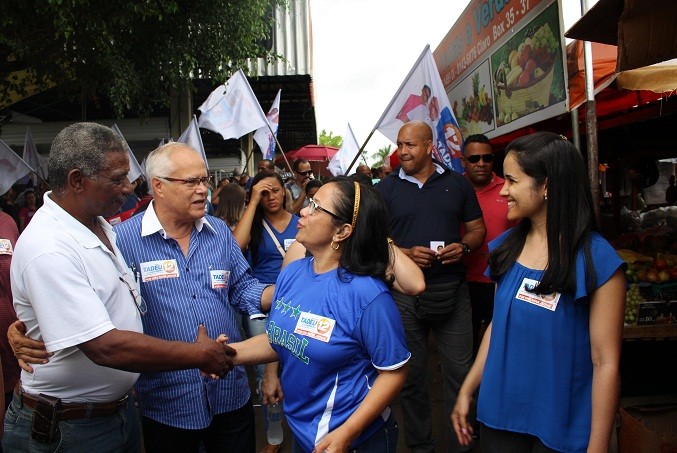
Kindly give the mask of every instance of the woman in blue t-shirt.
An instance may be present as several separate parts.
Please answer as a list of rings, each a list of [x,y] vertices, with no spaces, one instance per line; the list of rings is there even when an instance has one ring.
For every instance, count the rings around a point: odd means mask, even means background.
[[[280,272],[283,258],[289,246],[295,239],[299,217],[285,210],[286,192],[282,178],[274,171],[261,171],[253,179],[249,203],[233,232],[236,239],[246,256],[252,269],[252,275],[262,283],[275,283]],[[243,327],[248,338],[265,333],[268,319],[264,317],[252,319],[246,316],[243,320]],[[267,451],[274,452],[279,450],[282,441],[268,430],[266,405],[262,405],[266,428],[269,433]],[[262,394],[261,389],[266,371],[266,365],[260,364],[254,367],[260,398]],[[271,372],[276,372],[276,368],[270,368]]]
[[[361,185],[346,177],[338,177],[322,186],[306,208],[302,209],[297,240],[313,255],[288,264],[278,278],[266,336],[262,335],[231,346],[237,351],[233,361],[238,364],[250,364],[280,360],[283,367],[281,380],[284,412],[294,436],[293,452],[328,451],[345,451],[356,448],[360,451],[396,452],[398,428],[389,405],[404,385],[409,357],[401,319],[385,281],[393,281],[389,275],[388,211],[374,188]]]
[[[469,445],[472,440],[472,428],[468,416],[474,395],[481,382],[477,406],[477,418],[481,425],[481,448],[483,452],[509,451],[514,452],[607,452],[618,403],[620,384],[619,371],[626,286],[623,269],[624,264],[615,251],[597,232],[593,201],[588,182],[585,162],[580,153],[565,137],[545,131],[514,140],[508,146],[504,164],[505,182],[501,192],[508,204],[508,219],[521,222],[491,242],[488,274],[497,284],[494,316],[480,347],[477,358],[461,388],[451,418],[460,444]]]

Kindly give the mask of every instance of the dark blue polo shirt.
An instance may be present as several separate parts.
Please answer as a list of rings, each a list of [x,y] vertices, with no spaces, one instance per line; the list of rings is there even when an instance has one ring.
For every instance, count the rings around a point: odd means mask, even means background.
[[[390,234],[396,245],[406,248],[417,246],[430,247],[432,241],[443,241],[445,246],[461,240],[461,224],[482,218],[482,212],[474,190],[468,180],[460,173],[445,168],[442,174],[434,172],[420,189],[417,184],[400,178],[399,167],[375,186],[385,199],[390,215]],[[436,260],[431,267],[423,271],[427,283],[440,283],[453,281],[465,277],[465,266],[461,263],[443,265]]]

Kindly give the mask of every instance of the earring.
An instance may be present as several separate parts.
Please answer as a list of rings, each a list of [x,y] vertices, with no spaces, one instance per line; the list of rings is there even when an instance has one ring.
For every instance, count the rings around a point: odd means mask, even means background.
[[[548,199],[547,195],[547,191],[544,195],[544,200],[547,200]]]
[[[334,241],[332,241],[330,245],[331,249],[335,251],[339,250],[340,246],[340,243],[334,243]],[[336,247],[333,246],[336,245]]]

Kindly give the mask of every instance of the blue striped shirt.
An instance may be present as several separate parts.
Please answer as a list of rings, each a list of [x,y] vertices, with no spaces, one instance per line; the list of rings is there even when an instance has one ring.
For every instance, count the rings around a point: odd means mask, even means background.
[[[145,333],[163,339],[190,342],[195,341],[199,324],[204,323],[211,338],[225,332],[231,342],[240,341],[241,337],[233,308],[241,313],[259,314],[260,300],[264,285],[251,276],[251,271],[227,225],[214,217],[207,216],[195,222],[195,227],[191,233],[188,254],[184,255],[178,242],[166,236],[151,203],[147,210],[116,226],[117,244],[128,264],[137,277],[141,293],[149,309],[142,319]],[[213,380],[202,377],[197,369],[142,374],[137,383],[136,389],[143,415],[164,424],[185,429],[201,429],[209,426],[214,415],[240,409],[251,397],[245,368],[239,365],[223,379]]]

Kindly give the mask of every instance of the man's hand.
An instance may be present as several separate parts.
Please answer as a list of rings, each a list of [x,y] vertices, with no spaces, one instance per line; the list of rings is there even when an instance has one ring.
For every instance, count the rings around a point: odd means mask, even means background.
[[[198,335],[195,343],[201,346],[202,352],[204,359],[200,368],[201,373],[208,375],[213,375],[219,378],[225,377],[228,372],[234,367],[232,358],[235,354],[235,350],[226,344],[225,341],[216,341],[210,338],[207,334],[207,330],[205,326],[201,324],[198,328]]]
[[[425,269],[430,267],[436,258],[436,253],[431,249],[427,247],[419,246],[415,246],[409,249],[402,249],[403,252],[422,269]]]
[[[28,373],[32,373],[33,369],[28,363],[39,364],[43,364],[48,363],[48,358],[54,354],[47,352],[43,341],[34,340],[26,336],[26,325],[22,322],[18,320],[9,326],[7,334],[8,339],[13,352],[21,368]]]
[[[462,260],[463,256],[463,246],[459,243],[451,243],[445,247],[439,252],[437,254],[437,259],[444,265],[456,263]]]

